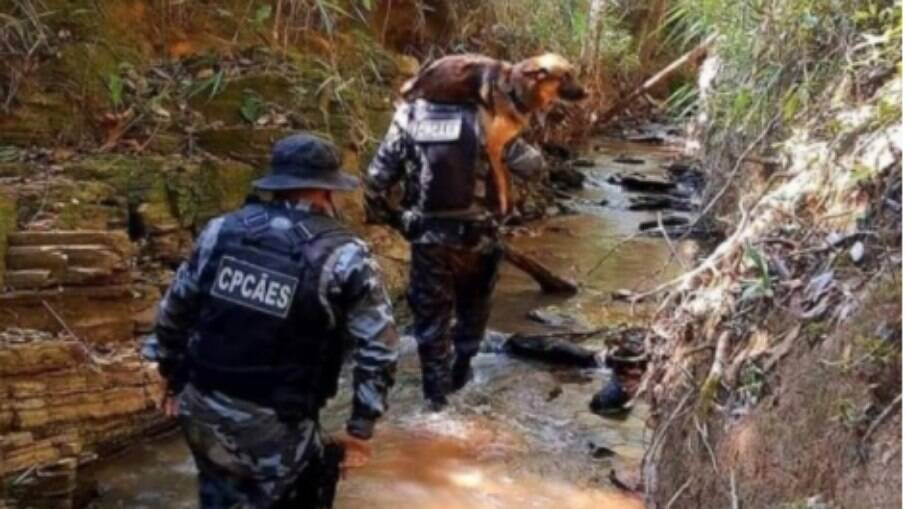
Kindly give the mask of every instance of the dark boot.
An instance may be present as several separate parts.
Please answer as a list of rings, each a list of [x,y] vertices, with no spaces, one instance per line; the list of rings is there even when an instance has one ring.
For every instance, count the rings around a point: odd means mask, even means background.
[[[447,405],[447,396],[451,391],[451,356],[446,345],[442,342],[432,344],[420,345],[418,350],[421,362],[423,395],[429,403],[429,407],[433,410],[439,410]]]
[[[451,385],[451,392],[457,392],[470,382],[473,377],[473,371],[471,367],[471,357],[465,357],[457,356],[452,366]]]

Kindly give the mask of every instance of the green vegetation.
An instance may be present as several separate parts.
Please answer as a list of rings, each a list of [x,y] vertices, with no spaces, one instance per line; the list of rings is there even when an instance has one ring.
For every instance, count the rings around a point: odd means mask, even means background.
[[[711,117],[709,131],[714,139],[711,147],[718,151],[728,135],[750,140],[772,125],[786,125],[806,114],[813,114],[827,106],[833,87],[839,85],[841,77],[847,76],[854,92],[859,96],[872,92],[878,77],[899,71],[902,6],[893,0],[873,0],[866,2],[851,2],[840,0],[759,0],[741,3],[729,0],[679,0],[674,5],[662,29],[664,44],[690,48],[714,31],[721,35],[716,50],[721,66],[721,76],[704,106]],[[686,87],[675,92],[672,102],[675,112],[688,112],[694,97],[693,89]]]

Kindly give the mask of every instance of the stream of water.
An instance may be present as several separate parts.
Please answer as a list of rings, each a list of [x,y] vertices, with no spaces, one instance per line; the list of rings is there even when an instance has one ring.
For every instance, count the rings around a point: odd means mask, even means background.
[[[590,398],[610,375],[606,369],[559,369],[489,353],[476,357],[474,382],[454,397],[451,407],[440,413],[425,412],[420,393],[419,371],[413,340],[403,340],[397,384],[391,396],[392,409],[379,426],[372,461],[340,484],[337,509],[375,508],[476,509],[494,508],[583,509],[641,509],[642,503],[612,487],[606,477],[609,470],[634,467],[644,451],[646,408],[640,404],[624,420],[605,420],[587,411]],[[624,210],[625,194],[605,181],[611,172],[660,172],[672,153],[654,146],[605,140],[597,144],[593,166],[585,169],[589,183],[572,204],[580,213],[551,218],[532,228],[530,234],[511,239],[515,246],[531,253],[559,272],[573,276],[583,285],[580,294],[569,299],[542,295],[527,276],[506,266],[497,289],[491,327],[506,332],[552,330],[525,317],[530,310],[550,306],[577,317],[586,325],[619,324],[645,311],[610,301],[611,292],[620,288],[644,289],[672,276],[676,270],[663,239],[635,236],[639,222],[656,217],[651,213]],[[100,509],[123,508],[188,508],[196,506],[195,466],[179,434],[139,445],[91,468],[82,476],[97,482],[101,495],[91,506]],[[350,406],[348,388],[323,412],[326,430],[340,429]],[[641,159],[642,163],[619,163],[623,155]],[[680,252],[691,248],[681,243]]]

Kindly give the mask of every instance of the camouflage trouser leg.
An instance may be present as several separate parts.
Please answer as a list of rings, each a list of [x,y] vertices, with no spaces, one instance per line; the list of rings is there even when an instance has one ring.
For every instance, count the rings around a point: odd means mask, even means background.
[[[280,504],[281,500],[292,495],[300,476],[305,474],[306,465],[321,454],[322,446],[317,422],[304,420],[296,424],[288,424],[279,420],[273,410],[244,401],[229,398],[218,393],[211,395],[202,393],[189,384],[180,396],[180,420],[199,472],[200,507],[204,509],[271,508]]]
[[[454,342],[458,362],[467,364],[477,352],[490,314],[492,293],[495,285],[501,252],[498,248],[482,251],[452,248],[447,246],[430,244],[413,244],[408,300],[414,316],[414,331],[418,344],[418,350],[422,366],[423,390],[426,398],[435,400],[444,398],[451,391],[452,347]],[[457,324],[451,336],[450,331],[454,308],[457,316]]]
[[[496,247],[491,250],[473,254],[473,256],[453,257],[455,272],[464,276],[456,278],[455,294],[456,298],[456,322],[452,334],[456,355],[456,362],[469,362],[477,353],[485,334],[488,321],[491,313],[493,292],[497,282],[500,263],[503,255],[502,249]]]

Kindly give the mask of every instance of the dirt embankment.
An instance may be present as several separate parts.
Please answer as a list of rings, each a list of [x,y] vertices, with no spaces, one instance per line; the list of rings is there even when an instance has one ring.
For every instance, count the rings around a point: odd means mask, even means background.
[[[783,507],[893,508],[901,505],[901,236],[902,129],[887,111],[900,100],[900,80],[897,76],[867,101],[833,104],[826,114],[799,128],[782,146],[783,168],[744,165],[745,193],[740,192],[738,222],[729,235],[703,263],[665,288],[669,293],[648,346],[653,360],[643,383],[653,410],[654,434],[642,467],[649,506],[666,508]]]
[[[149,332],[156,303],[196,234],[210,218],[240,206],[249,190],[249,183],[265,170],[271,142],[293,131],[310,130],[332,137],[344,152],[347,167],[356,171],[389,119],[391,91],[405,75],[407,61],[383,49],[348,21],[331,37],[319,35],[327,19],[304,19],[301,13],[248,11],[248,2],[189,3],[122,0],[103,2],[45,0],[14,2],[0,34],[6,53],[0,75],[0,283],[0,505],[7,499],[34,500],[37,492],[64,506],[72,500],[78,464],[130,443],[166,424],[154,407],[160,392],[160,377],[138,359],[135,339]],[[377,248],[390,287],[398,294],[404,283],[405,244],[392,231],[364,225],[360,192],[343,198],[344,217]]]

